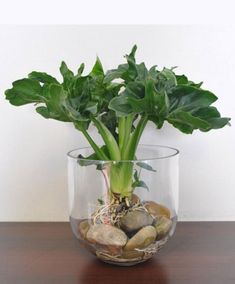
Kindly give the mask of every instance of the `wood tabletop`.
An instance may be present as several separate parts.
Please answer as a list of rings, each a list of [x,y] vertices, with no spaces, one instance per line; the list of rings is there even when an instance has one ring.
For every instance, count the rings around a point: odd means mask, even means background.
[[[102,263],[80,246],[72,234],[69,223],[38,223],[0,223],[0,284],[76,284],[145,284],[235,284],[235,222],[190,222],[178,223],[175,235],[162,250],[152,259],[144,263],[131,267],[119,267]]]

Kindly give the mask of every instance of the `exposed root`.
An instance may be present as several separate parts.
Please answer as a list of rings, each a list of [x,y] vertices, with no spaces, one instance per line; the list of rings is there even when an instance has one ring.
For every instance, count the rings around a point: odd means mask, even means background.
[[[126,263],[135,261],[139,261],[138,262],[142,260],[142,258],[141,257],[129,259],[123,258],[120,256],[113,256],[103,252],[99,252],[97,251],[96,253],[97,257],[98,257],[103,260],[106,261],[113,262]]]
[[[124,216],[129,212],[134,211],[144,211],[148,212],[141,202],[131,205],[129,199],[128,201],[128,197],[123,200],[122,198],[120,202],[117,198],[113,198],[110,203],[102,205],[99,206],[96,211],[92,214],[92,218],[93,224],[109,224],[115,226],[120,227],[120,219]]]

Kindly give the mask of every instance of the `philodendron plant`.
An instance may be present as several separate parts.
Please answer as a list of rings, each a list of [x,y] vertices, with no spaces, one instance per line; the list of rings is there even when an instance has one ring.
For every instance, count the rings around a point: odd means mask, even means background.
[[[69,70],[65,62],[61,62],[60,71],[63,78],[61,82],[47,73],[33,71],[25,78],[13,82],[13,87],[5,92],[6,98],[12,105],[19,106],[34,103],[37,112],[45,118],[73,123],[76,129],[84,135],[95,152],[89,158],[95,160],[111,160],[116,161],[136,159],[136,151],[141,137],[148,122],[153,122],[158,129],[162,128],[164,122],[168,122],[183,133],[190,134],[195,130],[199,130],[205,132],[223,127],[229,124],[230,118],[222,117],[216,107],[210,106],[218,99],[213,93],[202,88],[202,83],[195,83],[183,75],[175,75],[174,68],[159,70],[154,66],[148,69],[144,62],[137,64],[135,58],[136,46],[134,46],[130,54],[125,56],[127,63],[121,64],[115,69],[105,72],[98,57],[90,73],[82,76],[84,69],[83,62],[75,73]],[[145,185],[133,172],[133,165],[129,163],[116,164],[110,170],[110,192],[122,198],[129,198],[137,186]],[[104,145],[100,147],[89,134],[89,128],[91,124],[96,127],[103,140]],[[141,166],[148,168],[143,162]]]
[[[144,160],[138,160],[137,150],[140,139],[148,122],[154,123],[157,129],[161,129],[164,123],[168,122],[183,133],[190,134],[196,129],[205,132],[223,127],[229,124],[230,118],[222,117],[217,109],[212,104],[218,99],[213,93],[202,88],[202,83],[195,83],[183,75],[175,75],[174,68],[159,70],[154,66],[148,69],[143,62],[137,65],[135,58],[136,46],[134,46],[130,54],[125,56],[127,63],[119,65],[116,69],[104,71],[101,63],[98,57],[89,75],[83,75],[84,67],[83,62],[75,74],[62,62],[60,71],[63,78],[61,82],[47,73],[33,71],[25,78],[13,82],[13,87],[5,92],[6,98],[12,105],[19,106],[31,103],[36,104],[36,111],[45,118],[73,123],[76,129],[84,135],[93,150],[89,157],[75,156],[73,170],[77,179],[78,173],[83,172],[80,167],[96,166],[97,170],[101,170],[107,187],[107,193],[90,204],[76,199],[73,203],[73,207],[70,219],[74,234],[94,253],[102,260],[110,263],[122,265],[132,265],[146,260],[159,250],[173,233],[175,228],[177,215],[170,202],[171,186],[177,186],[170,179],[170,173],[172,169],[166,156],[167,163],[156,164],[157,170]],[[153,172],[157,177],[157,187],[158,195],[150,200],[143,200],[133,192],[138,187],[148,187],[148,182],[141,179],[140,172],[142,168]],[[99,146],[91,136],[89,132],[90,125],[96,127],[103,141],[103,145]],[[75,198],[79,188],[84,185],[73,185],[72,192],[76,192],[71,198]],[[160,181],[161,174],[157,172],[161,165],[163,169],[163,182]],[[78,214],[76,209],[82,210],[83,206],[87,206],[87,212]],[[85,177],[84,182],[90,182]]]

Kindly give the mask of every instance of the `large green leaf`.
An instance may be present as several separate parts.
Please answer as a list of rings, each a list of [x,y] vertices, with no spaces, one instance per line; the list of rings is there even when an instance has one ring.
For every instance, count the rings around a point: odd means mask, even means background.
[[[205,120],[210,124],[210,128],[206,130],[208,131],[212,129],[218,129],[224,127],[225,125],[229,125],[230,118],[222,117],[221,116],[218,110],[214,107],[210,106],[210,107],[201,108],[194,113],[194,115],[199,117]]]
[[[189,111],[195,108],[198,108],[207,107],[217,100],[217,98],[214,94],[209,91],[198,88],[197,87],[184,85],[180,85],[175,88],[169,95],[170,105],[170,110],[171,112],[180,108],[180,109]]]
[[[28,75],[29,78],[35,80],[40,81],[38,82],[50,84],[53,83],[58,84],[60,83],[56,80],[57,79],[53,77],[44,72],[38,72],[34,71],[29,74]]]
[[[69,117],[68,117],[66,112],[65,101],[67,97],[67,93],[63,88],[61,85],[53,84],[52,83],[48,89],[48,92],[47,97],[48,95],[49,99],[46,103],[47,108],[50,119],[51,118],[63,121],[70,121]],[[48,116],[45,109],[44,110],[40,109],[37,109],[38,112],[45,117],[47,117]]]
[[[25,78],[25,79],[18,80],[12,83],[13,87],[12,88],[5,91],[6,99],[10,101],[11,104],[18,106],[30,103],[38,103],[46,101],[42,94],[42,88],[39,82],[38,82],[34,80]]]
[[[183,132],[190,133],[192,133],[194,129],[199,129],[205,131],[209,129],[210,128],[210,124],[206,121],[200,118],[194,116],[187,112],[182,111],[178,111],[171,114],[167,117],[167,121],[177,128]]]

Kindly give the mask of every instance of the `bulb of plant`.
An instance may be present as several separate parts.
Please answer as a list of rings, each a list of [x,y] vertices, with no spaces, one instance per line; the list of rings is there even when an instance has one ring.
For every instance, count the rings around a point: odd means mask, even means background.
[[[115,69],[105,72],[98,56],[90,73],[83,75],[84,67],[83,62],[75,73],[69,70],[65,62],[61,62],[60,71],[62,78],[62,83],[47,73],[33,71],[25,78],[13,82],[12,88],[5,91],[6,98],[12,105],[19,106],[32,103],[36,106],[36,111],[46,119],[53,119],[74,124],[75,128],[83,134],[88,142],[93,152],[86,156],[78,153],[77,160],[80,167],[86,167],[95,166],[98,171],[103,173],[106,179],[107,190],[106,197],[99,202],[90,219],[78,225],[79,237],[91,244],[97,256],[107,262],[130,265],[147,259],[146,254],[150,245],[166,238],[166,233],[162,238],[160,229],[162,223],[170,228],[170,215],[166,206],[153,201],[147,202],[133,194],[137,187],[148,188],[147,182],[141,178],[140,171],[148,171],[154,174],[159,169],[154,169],[150,164],[142,160],[138,162],[137,151],[140,139],[148,123],[154,123],[157,129],[161,129],[166,121],[185,134],[192,134],[195,129],[205,132],[229,125],[230,118],[222,117],[216,107],[211,105],[218,99],[213,93],[202,88],[202,83],[195,83],[183,75],[177,75],[173,68],[158,70],[155,65],[149,69],[143,63],[136,63],[135,54],[138,47],[134,46],[129,55],[125,55],[126,63],[120,65]],[[147,221],[143,226],[132,230],[128,226],[128,217],[134,210],[141,213]],[[90,134],[89,129],[91,125],[96,128],[103,141],[103,145],[98,145]],[[141,230],[152,236],[150,243],[146,236],[141,245],[132,246],[134,241],[142,239]],[[105,222],[100,213],[105,207],[114,217]],[[99,240],[103,238],[106,230],[113,237],[105,243]],[[120,245],[116,240],[113,244],[111,239],[115,239],[115,234],[119,234]],[[131,251],[136,253],[128,255],[126,247],[132,247]],[[140,170],[135,169],[137,164]]]

